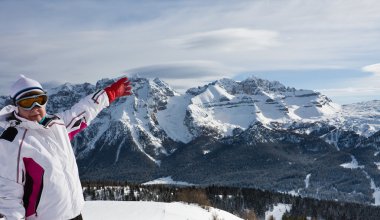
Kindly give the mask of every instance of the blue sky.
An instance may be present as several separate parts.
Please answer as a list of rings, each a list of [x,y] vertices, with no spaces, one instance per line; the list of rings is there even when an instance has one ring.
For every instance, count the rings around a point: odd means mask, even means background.
[[[214,0],[192,1],[92,1],[88,0],[48,1],[27,0],[22,1],[0,0],[0,94],[7,95],[9,85],[16,80],[20,73],[43,82],[95,83],[98,79],[137,74],[144,77],[157,77],[161,78],[180,91],[225,77],[241,80],[251,75],[266,79],[281,81],[284,85],[298,88],[318,90],[340,104],[380,99],[380,1],[374,0],[282,0],[218,1]]]

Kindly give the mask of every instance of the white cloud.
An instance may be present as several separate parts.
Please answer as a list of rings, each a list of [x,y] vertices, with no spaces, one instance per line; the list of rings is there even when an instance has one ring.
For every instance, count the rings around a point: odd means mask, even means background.
[[[279,45],[278,38],[278,33],[274,31],[264,30],[257,30],[246,28],[227,28],[224,29],[202,32],[183,36],[173,39],[166,41],[171,45],[176,45],[182,48],[189,49],[218,50],[228,52],[240,51],[261,50],[273,47]]]
[[[248,71],[252,72],[291,69],[316,69],[324,67],[338,67],[344,69],[356,69],[369,63],[376,63],[380,53],[380,0],[336,0],[302,1],[298,0],[232,1],[193,1],[125,1],[111,0],[107,1],[65,1],[52,3],[43,1],[28,2],[10,1],[0,1],[0,77],[6,74],[16,78],[18,74],[23,73],[42,82],[55,80],[75,83],[86,82],[94,83],[100,78],[120,76],[124,70],[145,66],[163,68],[159,65],[177,64],[187,60],[203,60],[222,64],[222,71],[204,71],[207,77],[190,71],[181,78],[173,72],[161,71],[160,75],[167,81],[172,80],[178,87],[185,86],[196,81],[189,76],[193,75],[203,81],[220,78],[236,71]],[[4,88],[8,87],[8,82],[0,81],[0,94],[4,94]],[[191,69],[190,64],[177,67]],[[198,63],[193,69],[204,67]],[[345,87],[337,81],[337,87]],[[322,84],[314,88],[323,88]],[[363,76],[368,83],[368,77]]]
[[[380,99],[380,62],[375,64],[367,65],[362,67],[361,70],[362,72],[366,72],[366,74],[362,73],[363,77],[354,76],[356,77],[341,80],[341,84],[336,86],[336,88],[321,89],[317,90],[331,98],[332,96],[333,101],[337,101],[342,104],[364,101],[372,100],[376,99]]]
[[[372,87],[365,87],[367,88],[361,87],[347,87],[345,88],[326,89],[322,89],[318,90],[324,94],[329,94],[333,96],[352,96],[353,94],[368,95],[378,94],[380,92],[380,88]]]
[[[366,72],[370,72],[380,76],[380,63],[375,63],[377,64],[368,65],[363,67],[362,70],[362,71]]]
[[[129,74],[136,74],[143,77],[152,78],[158,77],[161,78],[186,79],[193,79],[199,77],[203,77],[207,75],[217,76],[221,74],[231,74],[231,68],[226,67],[216,62],[206,61],[184,61],[182,62],[168,63],[164,63],[160,64],[147,66],[126,70],[125,72]]]
[[[341,104],[347,104],[364,101],[368,101],[376,99],[380,99],[380,88],[370,86],[368,87],[350,87],[331,89],[319,89],[318,91],[330,98],[332,98],[332,101]]]

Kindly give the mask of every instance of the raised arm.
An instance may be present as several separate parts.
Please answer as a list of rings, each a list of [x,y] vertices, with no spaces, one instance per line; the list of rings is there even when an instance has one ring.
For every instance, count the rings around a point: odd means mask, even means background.
[[[128,78],[124,77],[102,90],[98,91],[95,93],[87,96],[78,103],[76,104],[70,109],[61,113],[58,113],[57,116],[61,118],[64,122],[69,134],[71,140],[75,135],[88,126],[93,119],[97,116],[99,112],[109,105],[118,98],[124,96],[131,95],[131,89],[130,82]]]

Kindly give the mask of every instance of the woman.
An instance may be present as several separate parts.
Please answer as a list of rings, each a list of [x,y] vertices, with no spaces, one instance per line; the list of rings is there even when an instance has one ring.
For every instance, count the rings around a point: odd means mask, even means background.
[[[86,127],[97,115],[103,109],[119,97],[131,95],[131,86],[127,78],[122,78],[106,88],[88,96],[83,99],[69,110],[53,115],[46,114],[46,105],[48,101],[48,95],[38,81],[22,76],[11,86],[11,95],[14,105],[7,106],[0,111],[0,125],[6,128],[0,137],[0,213],[8,220],[18,219],[53,220],[59,220],[82,219],[81,212],[84,202],[76,161],[70,141],[75,135]]]

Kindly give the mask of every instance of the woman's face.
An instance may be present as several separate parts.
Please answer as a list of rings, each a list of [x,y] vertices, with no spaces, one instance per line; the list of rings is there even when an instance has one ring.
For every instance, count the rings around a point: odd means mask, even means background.
[[[46,101],[44,105],[36,105],[31,109],[26,109],[19,106],[18,107],[18,114],[19,116],[28,120],[33,121],[39,122],[45,117],[46,113]],[[43,95],[44,93],[40,91],[32,91],[22,96],[19,100],[30,96],[32,97],[36,95]]]
[[[44,118],[46,114],[46,110],[45,106],[35,106],[34,108],[30,110],[26,110],[20,107],[18,107],[19,115],[20,116],[23,118],[27,119],[27,120],[39,122]]]

